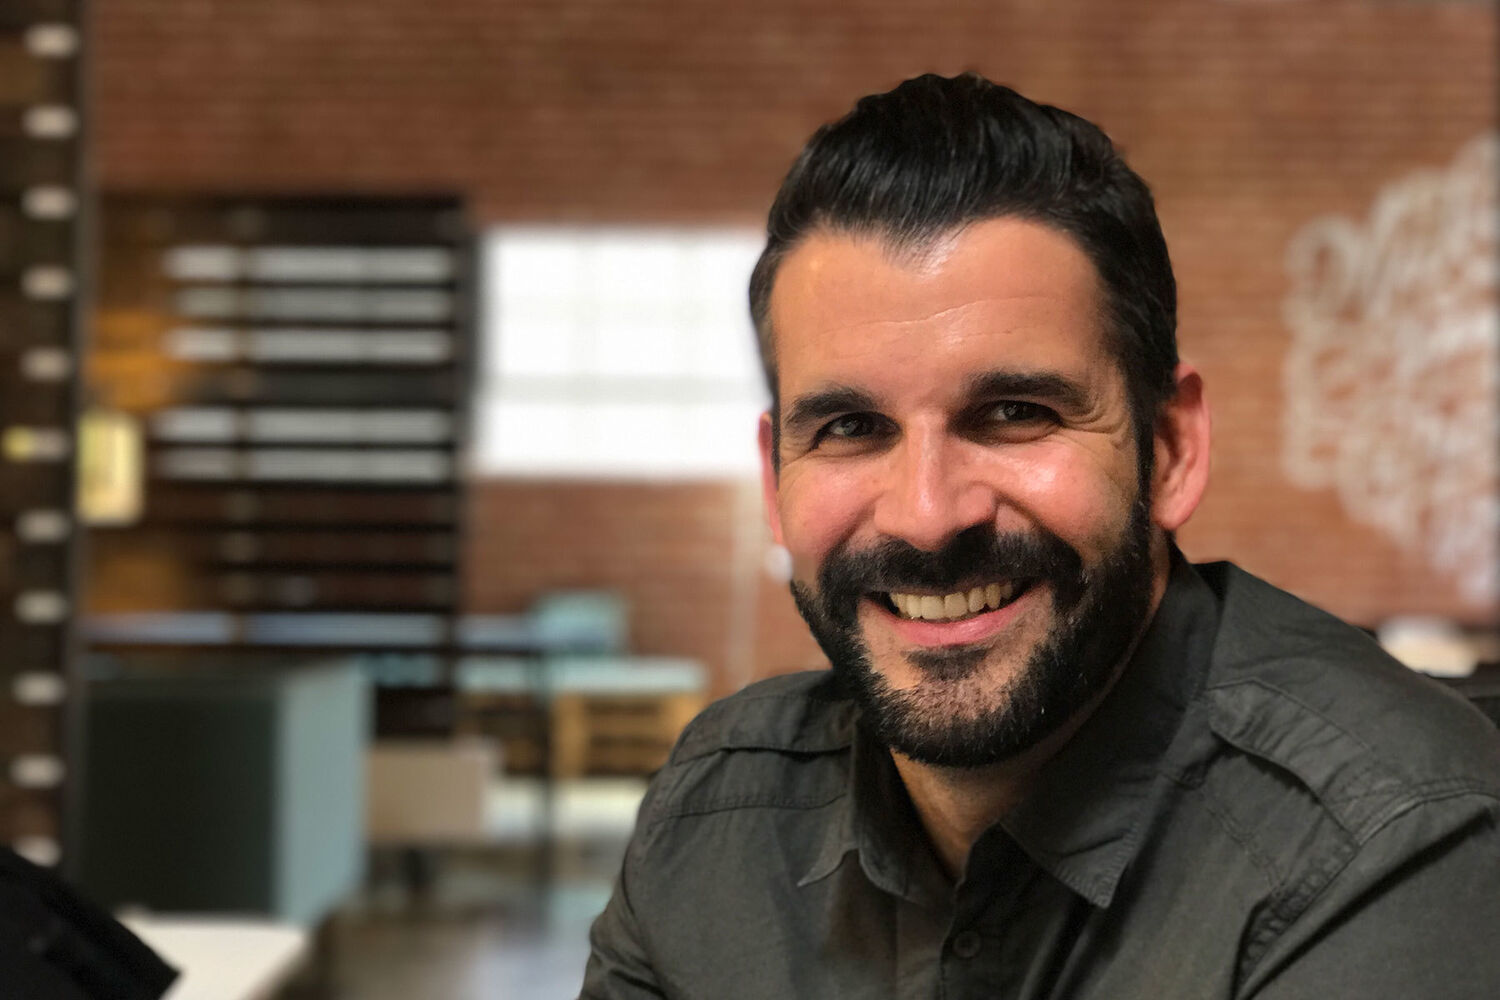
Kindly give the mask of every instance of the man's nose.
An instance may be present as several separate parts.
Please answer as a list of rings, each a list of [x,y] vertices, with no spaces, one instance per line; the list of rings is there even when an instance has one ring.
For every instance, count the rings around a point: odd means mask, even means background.
[[[966,461],[960,445],[940,433],[908,434],[891,453],[886,482],[873,511],[873,527],[884,536],[901,539],[924,551],[938,551],[957,534],[980,523],[993,522],[997,512],[997,493],[978,476],[970,461]]]

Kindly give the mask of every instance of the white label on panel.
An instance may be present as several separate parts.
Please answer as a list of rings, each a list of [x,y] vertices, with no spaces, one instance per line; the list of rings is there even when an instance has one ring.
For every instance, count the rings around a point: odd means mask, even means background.
[[[66,380],[72,372],[72,356],[66,349],[54,347],[38,347],[24,351],[19,360],[19,366],[22,376],[29,380],[39,382],[58,382]]]
[[[17,536],[21,541],[31,544],[53,544],[63,541],[69,536],[71,529],[71,520],[66,511],[42,508],[23,511],[16,516],[15,529]]]
[[[0,448],[7,460],[16,462],[47,461],[61,461],[69,455],[71,447],[71,438],[67,431],[57,428],[42,428],[18,426],[6,428],[0,440]]]
[[[184,316],[197,318],[232,319],[240,315],[243,308],[239,292],[235,288],[210,286],[185,288],[179,291],[175,297],[176,308]]]
[[[371,479],[381,481],[408,481],[419,482],[444,480],[451,474],[451,461],[446,453],[434,451],[413,451],[373,450],[362,453],[368,463],[366,475]]]
[[[22,194],[21,203],[23,213],[31,218],[47,220],[69,219],[77,210],[77,197],[71,189],[62,186],[42,185],[26,189]]]
[[[440,322],[450,318],[453,311],[453,298],[449,292],[434,290],[404,290],[375,290],[368,293],[368,318],[378,321],[391,322]]]
[[[452,252],[443,248],[377,248],[341,246],[268,246],[248,251],[247,273],[251,280],[282,283],[331,283],[429,284],[450,281],[454,273]]]
[[[24,34],[24,43],[29,53],[37,57],[58,59],[71,57],[77,52],[79,45],[79,36],[77,31],[72,25],[64,23],[40,23],[29,26]]]
[[[9,770],[11,780],[15,785],[25,788],[52,788],[60,784],[64,778],[65,770],[62,760],[55,756],[44,754],[22,754],[11,759]]]
[[[246,353],[251,359],[264,363],[379,364],[434,364],[450,360],[452,355],[452,336],[445,331],[425,328],[381,330],[314,328],[272,328],[248,331]]]
[[[446,248],[380,248],[367,251],[367,280],[389,283],[440,283],[452,280],[455,276],[454,253]]]
[[[24,624],[33,625],[48,625],[60,623],[67,615],[69,605],[65,594],[53,591],[34,590],[18,592],[14,601],[14,613],[17,620]]]
[[[363,249],[356,247],[317,246],[313,247],[261,247],[250,250],[247,255],[247,275],[252,280],[265,282],[306,283],[357,283],[365,276]]]
[[[240,471],[239,457],[232,449],[182,448],[163,451],[157,458],[157,470],[167,478],[198,480],[225,480],[238,478]]]
[[[364,434],[371,441],[422,443],[442,442],[452,435],[452,419],[447,413],[440,411],[409,410],[405,411],[366,411],[363,415]]]
[[[256,441],[357,441],[365,436],[362,413],[358,411],[340,410],[282,409],[261,409],[248,414],[246,432],[249,439]]]
[[[202,407],[181,407],[159,411],[151,417],[152,436],[162,440],[185,442],[216,442],[233,441],[239,436],[241,423],[238,411],[232,408]]]
[[[1500,597],[1500,315],[1495,177],[1500,166],[1500,136],[1484,135],[1468,144],[1447,169],[1421,171],[1394,181],[1379,193],[1366,222],[1336,216],[1315,219],[1294,236],[1286,250],[1291,289],[1282,305],[1293,340],[1284,361],[1283,469],[1293,482],[1308,489],[1334,488],[1349,515],[1426,558],[1430,565],[1453,578],[1465,598],[1482,607]]]
[[[56,300],[66,298],[71,295],[74,289],[74,277],[72,272],[64,267],[52,265],[38,265],[26,269],[21,275],[21,287],[24,294],[30,298],[42,300]]]
[[[50,706],[62,703],[66,695],[66,684],[61,674],[49,671],[32,671],[15,675],[12,681],[12,693],[15,701],[21,704],[31,706]]]
[[[268,408],[250,412],[246,418],[245,436],[254,441],[326,441],[388,443],[429,443],[447,440],[451,433],[451,418],[443,411],[421,410],[367,410]]]
[[[451,472],[449,458],[445,453],[434,451],[350,450],[320,449],[259,449],[245,453],[246,475],[257,480],[299,480],[337,482],[377,481],[382,482],[432,482],[447,479]]]
[[[438,330],[408,330],[404,331],[389,331],[372,333],[367,336],[368,360],[378,363],[440,363],[451,359],[453,339],[451,334]]]
[[[62,105],[39,105],[28,108],[23,115],[22,124],[23,131],[32,138],[45,139],[62,139],[70,137],[76,132],[78,121],[77,114],[73,108]]]
[[[210,362],[223,362],[235,360],[239,354],[238,334],[233,329],[219,328],[184,327],[171,329],[165,337],[165,352],[174,359],[189,361]]]
[[[163,273],[177,281],[234,281],[239,277],[243,266],[241,251],[230,245],[183,245],[169,248],[162,256]]]

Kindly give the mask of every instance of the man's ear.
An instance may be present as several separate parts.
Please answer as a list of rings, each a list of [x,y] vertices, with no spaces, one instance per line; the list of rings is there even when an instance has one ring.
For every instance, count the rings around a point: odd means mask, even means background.
[[[777,500],[778,473],[775,452],[776,443],[772,423],[772,416],[768,411],[761,415],[758,432],[763,499],[769,526],[776,545],[784,544]]]
[[[1180,363],[1174,372],[1175,394],[1163,406],[1154,426],[1151,492],[1151,514],[1153,523],[1167,532],[1174,532],[1187,521],[1198,505],[1207,487],[1210,463],[1211,419],[1201,376],[1190,364]]]

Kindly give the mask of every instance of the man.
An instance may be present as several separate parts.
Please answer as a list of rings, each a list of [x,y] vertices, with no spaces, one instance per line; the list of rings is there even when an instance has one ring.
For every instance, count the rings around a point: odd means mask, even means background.
[[[767,246],[751,282],[751,303],[774,401],[759,430],[773,534],[793,555],[793,596],[834,669],[766,681],[711,707],[686,732],[647,796],[614,896],[594,928],[584,998],[825,998],[1492,998],[1500,987],[1500,739],[1476,711],[1385,657],[1365,636],[1229,565],[1189,567],[1171,541],[1206,488],[1210,429],[1201,376],[1175,354],[1175,284],[1149,191],[1091,124],[972,76],[913,79],[817,132],[787,177],[770,214]]]

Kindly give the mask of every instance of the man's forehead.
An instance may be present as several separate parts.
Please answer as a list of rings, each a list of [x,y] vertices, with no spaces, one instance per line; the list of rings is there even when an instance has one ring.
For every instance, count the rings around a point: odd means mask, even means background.
[[[818,231],[804,240],[784,258],[771,291],[769,316],[777,363],[783,381],[809,362],[859,361],[865,353],[962,352],[981,334],[990,350],[1023,349],[1030,353],[1095,354],[1102,345],[1104,327],[1102,285],[1091,261],[1070,236],[1042,223],[1014,218],[990,219],[918,244],[901,244],[875,235]]]

